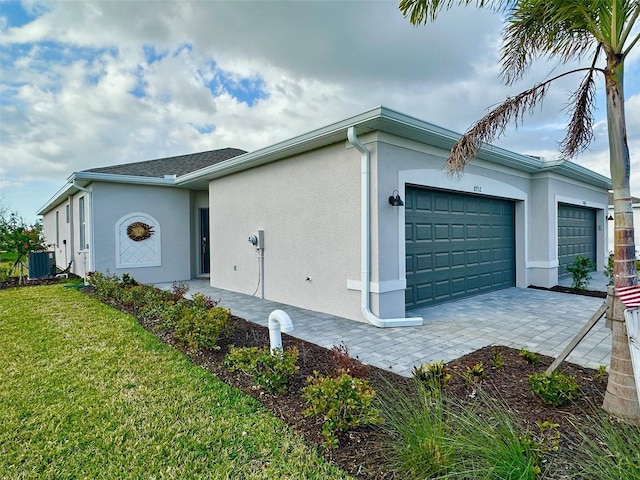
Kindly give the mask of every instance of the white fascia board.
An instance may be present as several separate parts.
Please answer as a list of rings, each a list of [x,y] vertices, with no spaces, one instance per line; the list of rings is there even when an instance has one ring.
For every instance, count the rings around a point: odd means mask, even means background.
[[[44,215],[47,213],[64,200],[71,194],[78,192],[71,182],[66,184],[55,194],[42,206],[38,210],[36,214],[39,215]]]
[[[548,169],[561,175],[579,180],[580,180],[591,185],[597,186],[608,190],[612,188],[612,184],[610,179],[602,175],[588,169],[576,163],[567,160],[563,160],[558,164]]]
[[[68,195],[73,194],[79,191],[73,184],[74,181],[85,181],[85,186],[95,181],[113,183],[166,186],[175,186],[175,178],[169,178],[149,177],[125,175],[108,174],[95,172],[81,172],[74,172],[67,178],[67,184],[63,187],[53,196],[37,211],[37,215],[44,215],[54,207],[66,199]]]
[[[173,177],[167,178],[126,175],[110,174],[93,172],[75,172],[68,178],[78,180],[87,180],[92,182],[97,181],[101,182],[116,183],[147,185],[174,186],[176,181]]]

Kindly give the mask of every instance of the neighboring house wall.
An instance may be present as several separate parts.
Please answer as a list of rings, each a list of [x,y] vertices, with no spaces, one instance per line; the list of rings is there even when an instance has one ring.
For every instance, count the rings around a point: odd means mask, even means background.
[[[596,211],[596,262],[597,270],[602,271],[605,261],[605,245],[604,226],[606,222],[606,191],[553,173],[542,173],[534,176],[532,180],[532,192],[529,210],[531,217],[529,231],[529,241],[530,249],[527,266],[529,270],[528,284],[546,287],[550,287],[558,284],[558,210],[559,204],[563,204],[589,208]]]
[[[42,222],[43,224],[43,232],[47,244],[49,244],[48,250],[55,251],[56,263],[59,268],[64,270],[72,259],[73,254],[71,245],[71,205],[69,201],[65,201],[43,216]]]
[[[79,192],[74,195],[69,195],[66,201],[62,202],[43,216],[43,231],[46,243],[51,244],[56,256],[56,265],[63,270],[72,261],[71,272],[80,276],[84,276],[88,265],[88,250],[80,248],[80,224],[81,216],[79,212],[80,204],[84,203],[85,232],[84,230],[85,244],[89,239],[88,210],[88,196],[86,192]],[[56,236],[56,213],[58,220],[58,230]],[[58,236],[59,243],[55,243]]]
[[[264,263],[264,286],[265,298],[349,318],[360,318],[359,292],[347,289],[347,279],[360,279],[360,155],[354,150],[345,148],[345,141],[318,150],[214,180],[210,183],[209,198],[211,217],[212,254],[211,285],[257,296],[262,292],[258,284],[259,264],[258,254],[247,238],[262,228],[265,238]]]
[[[640,203],[633,203],[633,210],[634,232],[634,238],[636,249],[636,257],[640,257]],[[607,254],[613,253],[614,243],[614,219],[607,221],[608,241],[607,249],[605,250]],[[614,212],[613,205],[608,205],[608,214],[613,218]]]
[[[94,250],[96,271],[118,274],[129,273],[137,280],[145,283],[179,281],[188,280],[191,276],[191,236],[190,191],[176,188],[108,183],[93,183],[93,217],[96,221],[93,225]],[[156,233],[147,240],[139,242],[133,242],[126,237],[126,226],[135,221],[141,221],[154,227]]]

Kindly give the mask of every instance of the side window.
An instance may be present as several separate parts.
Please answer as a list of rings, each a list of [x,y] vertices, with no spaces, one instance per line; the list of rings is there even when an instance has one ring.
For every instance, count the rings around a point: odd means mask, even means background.
[[[80,250],[88,249],[88,245],[86,243],[86,227],[85,204],[85,196],[79,198],[78,208],[79,210],[79,242]]]
[[[56,238],[55,242],[57,248],[60,244],[60,235],[59,216],[59,211],[56,211],[55,218],[55,234]]]

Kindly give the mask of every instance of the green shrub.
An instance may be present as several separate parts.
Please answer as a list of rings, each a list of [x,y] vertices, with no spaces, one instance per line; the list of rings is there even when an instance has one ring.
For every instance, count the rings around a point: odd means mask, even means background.
[[[219,305],[219,301],[214,300],[210,297],[198,292],[197,292],[192,295],[191,303],[194,308],[198,308],[204,310],[208,310],[216,307]]]
[[[607,263],[604,268],[603,272],[604,274],[608,279],[608,285],[613,285],[614,283],[614,255],[615,254],[611,253],[608,256]],[[638,261],[636,261],[636,266],[638,263]]]
[[[169,325],[167,319],[174,318],[176,307],[173,302],[165,300],[161,296],[155,301],[147,302],[138,309],[138,316],[144,320],[161,320],[165,327]],[[173,324],[175,327],[175,322]]]
[[[348,374],[344,373],[335,378],[321,376],[318,372],[314,372],[314,376],[307,377],[307,385],[302,390],[302,395],[309,406],[303,412],[304,416],[319,415],[324,415],[322,432],[326,445],[334,448],[338,446],[337,431],[344,431],[368,424],[378,424],[382,422],[379,410],[373,404],[375,395],[375,391],[369,384],[367,380],[355,378]]]
[[[593,381],[600,383],[604,381],[606,377],[607,373],[607,366],[605,365],[599,365],[593,377]]]
[[[540,360],[537,354],[526,349],[527,348],[523,348],[519,351],[519,355],[524,359],[530,364],[533,365],[537,365],[540,361]]]
[[[589,259],[580,255],[576,255],[574,262],[567,266],[567,270],[572,274],[572,283],[571,288],[583,291],[587,288],[589,283],[592,278],[590,274],[595,268],[594,263]]]
[[[127,273],[123,273],[123,274],[120,281],[120,286],[124,288],[138,286],[139,284],[136,280]]]
[[[469,386],[473,385],[484,379],[487,375],[482,362],[480,362],[470,367],[468,365],[465,371],[462,375],[466,385]]]
[[[500,351],[494,348],[493,348],[491,352],[491,358],[492,364],[494,368],[499,369],[503,367],[505,363],[504,359]]]
[[[270,352],[268,347],[251,347],[237,348],[231,347],[222,365],[233,372],[239,370],[253,377],[254,383],[261,386],[271,393],[285,393],[290,379],[299,369],[297,362],[299,352],[296,347],[289,348],[284,351],[280,349]]]
[[[177,320],[174,334],[177,339],[185,343],[193,350],[197,350],[201,348],[215,348],[219,338],[227,330],[230,311],[222,307],[218,307],[205,311],[187,306],[181,309],[180,314]]]
[[[136,284],[138,285],[126,286],[128,287],[121,286],[117,295],[119,296],[122,303],[130,308],[139,309],[148,303],[153,302],[155,298],[155,289],[152,287]]]
[[[579,387],[574,377],[560,372],[556,370],[550,376],[543,372],[533,374],[528,377],[528,381],[534,394],[541,398],[544,403],[558,406],[563,404],[570,400],[577,398],[580,394]]]
[[[443,361],[438,362],[428,363],[413,368],[413,377],[424,385],[429,390],[440,390],[446,387],[451,375]]]
[[[97,272],[92,272],[87,275],[89,285],[94,287],[95,294],[102,302],[109,300],[119,298],[121,289],[120,283],[120,279],[117,275],[113,274]]]

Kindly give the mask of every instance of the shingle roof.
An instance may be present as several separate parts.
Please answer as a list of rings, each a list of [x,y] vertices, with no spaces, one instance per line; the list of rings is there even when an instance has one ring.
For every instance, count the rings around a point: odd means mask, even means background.
[[[223,161],[238,156],[247,152],[243,150],[234,148],[224,148],[216,150],[178,156],[124,164],[89,169],[84,172],[106,173],[106,174],[139,176],[150,177],[158,177],[162,178],[166,175],[173,175],[180,176]]]

